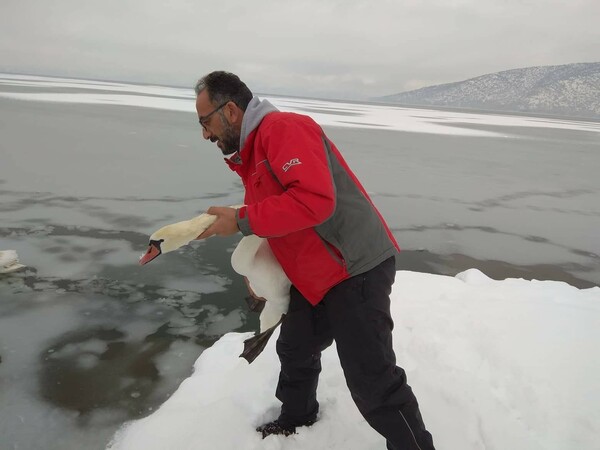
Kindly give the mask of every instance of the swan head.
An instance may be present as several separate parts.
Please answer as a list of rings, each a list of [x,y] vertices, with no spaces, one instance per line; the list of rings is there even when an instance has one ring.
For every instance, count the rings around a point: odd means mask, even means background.
[[[187,221],[165,226],[154,233],[150,237],[147,252],[140,258],[139,265],[145,265],[162,254],[173,251],[187,244],[197,237],[200,233],[196,227],[191,226],[192,221]]]

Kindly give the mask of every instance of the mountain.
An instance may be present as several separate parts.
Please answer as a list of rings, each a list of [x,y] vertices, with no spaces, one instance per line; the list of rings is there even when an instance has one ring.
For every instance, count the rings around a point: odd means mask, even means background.
[[[373,99],[379,101],[398,103],[406,105],[431,106],[443,106],[519,112],[526,112],[595,118],[600,118],[600,62],[548,66],[530,67],[499,72],[485,75],[459,82],[438,85]]]

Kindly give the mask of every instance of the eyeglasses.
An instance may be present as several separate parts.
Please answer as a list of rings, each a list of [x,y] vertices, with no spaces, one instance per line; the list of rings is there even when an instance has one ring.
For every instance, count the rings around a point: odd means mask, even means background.
[[[216,108],[205,116],[200,116],[199,118],[199,122],[203,129],[207,131],[207,126],[209,118],[218,111],[222,109],[228,102],[229,104],[229,100],[228,100]]]

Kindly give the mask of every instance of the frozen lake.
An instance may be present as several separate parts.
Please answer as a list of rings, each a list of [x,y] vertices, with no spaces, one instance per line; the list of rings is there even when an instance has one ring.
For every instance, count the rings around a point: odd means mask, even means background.
[[[148,414],[174,391],[202,350],[226,332],[256,330],[257,319],[247,314],[243,306],[244,286],[229,266],[229,256],[238,238],[208,240],[180,250],[143,267],[136,265],[151,233],[161,226],[194,216],[212,205],[239,204],[244,193],[236,175],[228,170],[214,144],[203,141],[193,109],[193,92],[183,89],[20,76],[0,75],[0,249],[15,249],[29,269],[0,279],[0,449],[102,449],[116,428],[126,420]],[[600,285],[600,123],[542,118],[426,110],[267,96],[281,109],[306,113],[318,120],[349,162],[388,221],[404,251],[398,263],[402,269],[452,275],[474,266],[493,278],[515,277],[560,280],[582,288]]]

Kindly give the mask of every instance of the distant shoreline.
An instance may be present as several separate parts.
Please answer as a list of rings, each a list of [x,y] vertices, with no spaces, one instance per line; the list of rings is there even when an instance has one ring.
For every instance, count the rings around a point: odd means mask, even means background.
[[[340,104],[354,103],[361,105],[377,106],[378,105],[414,109],[423,109],[435,111],[448,111],[462,113],[500,115],[511,115],[522,117],[544,118],[577,122],[585,122],[600,123],[600,117],[578,116],[567,116],[559,114],[544,113],[533,111],[522,111],[495,109],[487,109],[466,107],[434,105],[422,103],[409,103],[384,100],[382,96],[368,99],[346,99],[310,96],[303,96],[283,94],[277,94],[262,92],[256,92],[257,96],[264,97],[284,98],[303,100],[323,101]],[[68,76],[41,74],[7,72],[0,72],[0,80],[3,75],[34,77],[50,79],[62,79],[72,81],[86,81],[98,83],[111,83],[124,85],[150,87],[159,87],[187,90],[193,93],[192,86],[175,85],[123,80],[84,78],[79,78]]]

